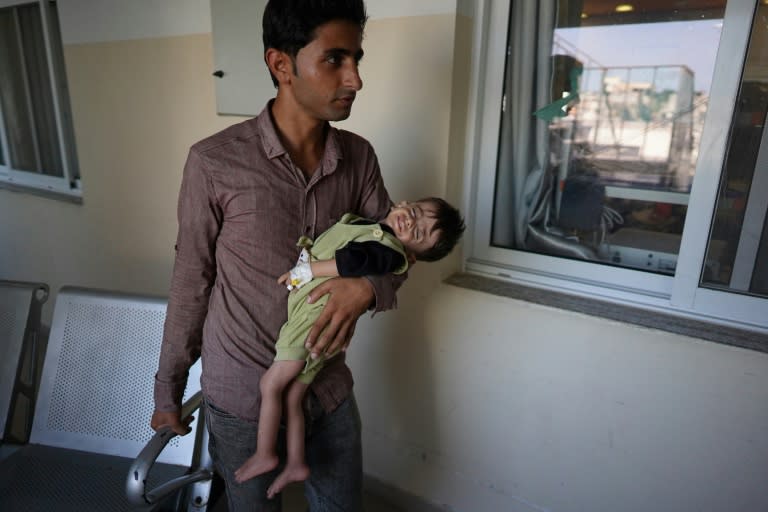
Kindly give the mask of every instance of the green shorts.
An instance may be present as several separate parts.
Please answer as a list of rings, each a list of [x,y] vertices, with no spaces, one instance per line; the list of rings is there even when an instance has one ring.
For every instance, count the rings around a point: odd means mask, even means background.
[[[324,366],[325,361],[332,356],[320,356],[316,359],[311,358],[309,352],[304,345],[310,330],[315,321],[319,316],[328,300],[329,296],[325,295],[313,304],[306,303],[306,293],[300,293],[296,290],[290,294],[288,304],[288,320],[281,328],[276,345],[276,352],[275,361],[286,360],[306,360],[305,367],[297,378],[300,382],[309,385]]]

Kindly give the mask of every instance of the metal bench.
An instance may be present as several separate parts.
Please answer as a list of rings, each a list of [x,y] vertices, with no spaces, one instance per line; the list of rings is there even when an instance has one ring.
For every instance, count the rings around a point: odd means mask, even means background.
[[[40,359],[45,350],[41,322],[42,307],[49,295],[48,286],[41,283],[0,281],[0,441],[16,443],[26,443],[29,437],[35,404],[36,392],[40,376]]]
[[[165,432],[154,433],[148,425],[153,407],[153,379],[159,355],[166,307],[165,299],[66,287],[58,294],[43,370],[29,445],[22,447],[0,462],[0,508],[11,511],[40,512],[61,511],[96,512],[134,510],[139,506],[145,510],[206,510],[210,488],[210,461],[207,455],[207,437],[201,421],[193,421],[193,433],[181,438]],[[200,403],[198,362],[190,371],[184,414],[190,414]]]

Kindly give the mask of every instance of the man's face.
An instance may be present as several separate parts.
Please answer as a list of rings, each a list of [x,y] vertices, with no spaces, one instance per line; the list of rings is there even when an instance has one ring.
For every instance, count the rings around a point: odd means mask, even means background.
[[[295,58],[295,73],[291,80],[293,95],[302,110],[313,118],[328,121],[338,121],[349,117],[356,93],[363,86],[358,71],[358,64],[363,55],[361,46],[362,34],[358,26],[348,21],[334,20],[319,26],[315,32],[316,37],[306,46],[300,49]]]
[[[434,205],[430,202],[424,202],[420,201],[411,203],[404,201],[392,207],[384,222],[394,231],[395,235],[409,253],[414,254],[422,253],[431,248],[437,243],[440,234],[435,228],[436,222]]]

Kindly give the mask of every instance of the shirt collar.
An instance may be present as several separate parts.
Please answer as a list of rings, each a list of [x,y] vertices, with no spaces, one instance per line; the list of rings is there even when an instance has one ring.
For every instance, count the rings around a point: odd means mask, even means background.
[[[287,154],[287,152],[279,138],[271,113],[271,105],[275,99],[271,99],[261,112],[255,119],[256,125],[261,134],[261,138],[264,150],[268,158],[272,159]],[[343,158],[338,130],[329,124],[326,139],[322,163],[320,171],[324,175],[329,174],[335,171],[338,165],[338,161]]]
[[[271,114],[271,106],[274,100],[270,100],[260,113],[255,119],[256,126],[261,136],[264,151],[267,157],[271,159],[287,153],[278,136]]]

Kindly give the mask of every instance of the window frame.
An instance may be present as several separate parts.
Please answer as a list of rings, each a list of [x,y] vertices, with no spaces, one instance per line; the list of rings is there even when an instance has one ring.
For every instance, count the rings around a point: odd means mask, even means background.
[[[81,201],[82,191],[76,152],[67,87],[65,67],[61,53],[63,46],[59,30],[55,30],[52,26],[51,9],[58,9],[59,3],[52,7],[49,0],[0,0],[0,8],[10,8],[25,5],[37,5],[40,10],[43,37],[50,80],[49,86],[52,94],[53,112],[58,140],[58,149],[62,163],[63,176],[52,176],[13,168],[10,164],[10,153],[7,138],[7,129],[2,107],[0,103],[0,144],[6,163],[0,163],[0,188],[30,192],[77,202]]]
[[[472,229],[465,246],[465,268],[469,272],[530,286],[592,299],[624,304],[768,334],[768,299],[700,287],[699,282],[707,248],[729,136],[757,3],[743,0],[730,0],[726,6],[720,44],[716,57],[709,103],[681,243],[676,274],[672,276],[492,246],[490,242],[503,95],[504,67],[507,51],[510,1],[478,0],[475,10],[473,32],[473,69],[470,87],[470,98],[464,199]],[[742,56],[734,73],[734,55]]]

